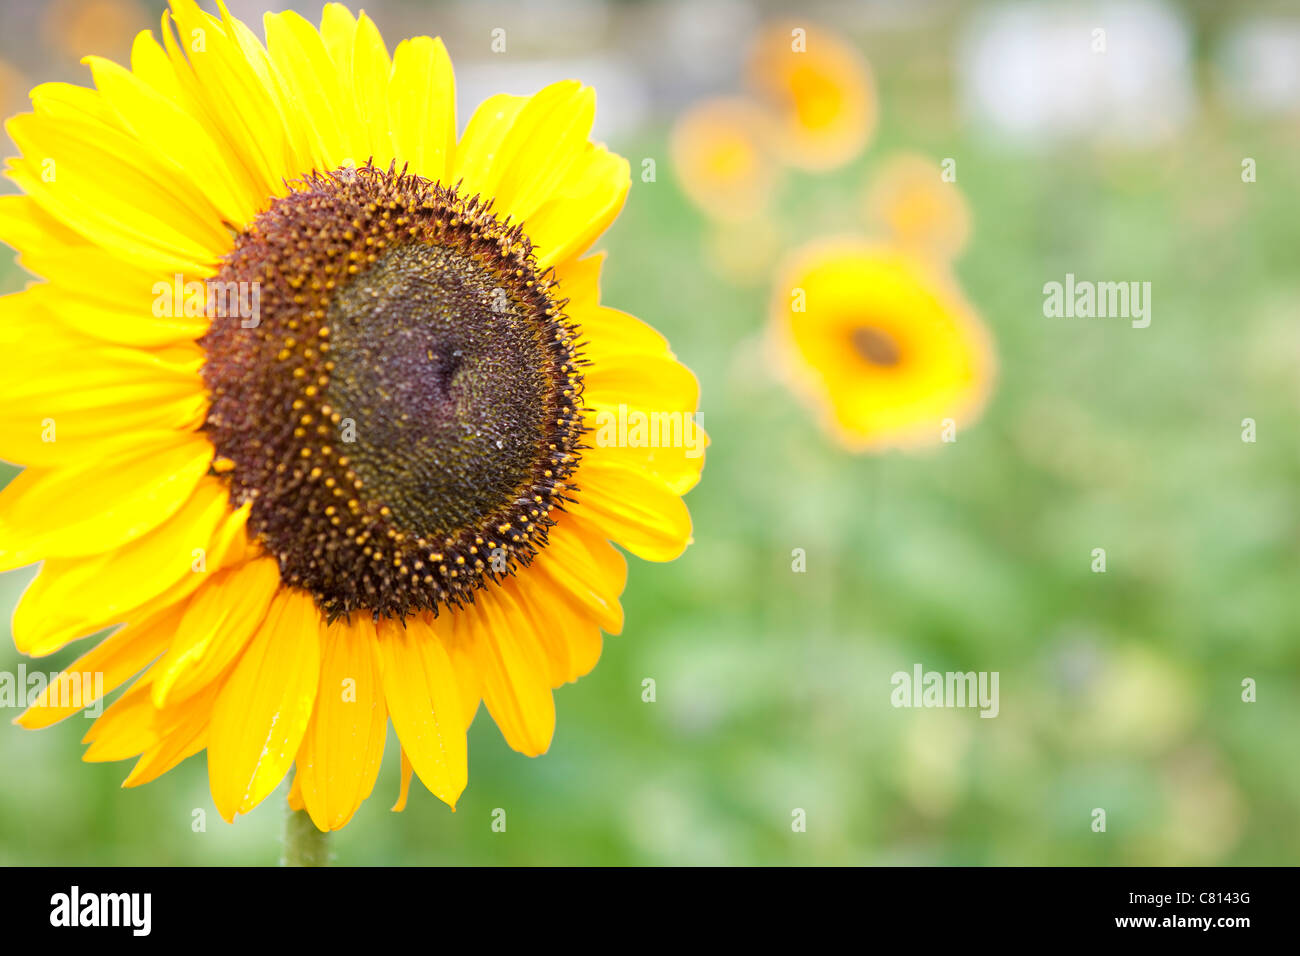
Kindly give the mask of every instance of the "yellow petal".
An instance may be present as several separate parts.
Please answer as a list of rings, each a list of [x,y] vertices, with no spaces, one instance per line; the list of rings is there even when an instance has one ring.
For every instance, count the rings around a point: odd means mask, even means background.
[[[356,101],[359,118],[368,133],[368,150],[357,157],[359,166],[364,159],[371,159],[378,168],[386,169],[395,157],[389,117],[388,96],[391,61],[381,35],[372,20],[362,12],[358,19],[352,50],[352,91]]]
[[[646,470],[663,481],[675,495],[684,495],[698,484],[704,463],[706,449],[710,442],[709,436],[696,419],[675,415],[658,426],[660,435],[674,435],[673,442],[660,441],[659,447],[628,444],[597,445],[583,452],[583,462],[588,463],[599,460],[625,468]],[[618,427],[616,413],[610,411],[605,419],[589,413],[586,417],[588,425],[596,436],[600,436],[603,423],[614,433]],[[683,436],[680,442],[675,440],[678,435]]]
[[[498,152],[517,117],[529,100],[525,97],[505,94],[496,94],[483,101],[474,112],[456,148],[451,179],[451,183],[460,183],[462,194],[468,196],[481,195],[486,199],[492,198],[504,166],[496,162]]]
[[[584,401],[591,409],[617,411],[620,405],[647,411],[694,413],[699,405],[699,384],[692,372],[672,357],[631,353],[606,357],[593,365],[584,374]]]
[[[339,73],[341,81],[351,80],[352,74],[352,61],[357,21],[347,7],[340,3],[331,2],[324,4],[319,31],[321,38],[335,68]]]
[[[572,164],[587,149],[595,111],[595,93],[589,88],[570,80],[552,84],[530,98],[513,122],[494,159],[494,165],[500,166],[500,175],[493,194],[497,213],[510,216],[517,221],[526,221],[545,202],[552,198]]]
[[[441,640],[417,618],[411,618],[405,628],[399,623],[385,618],[378,622],[378,640],[385,700],[395,729],[415,772],[430,791],[453,808],[467,783],[467,748],[458,683],[448,653]]]
[[[584,533],[585,524],[566,514],[561,516],[557,525],[550,530],[548,543],[535,560],[530,570],[544,576],[551,586],[598,624],[606,633],[615,634],[622,633],[623,614],[619,598],[626,584],[627,566],[625,557],[606,540],[606,536],[596,531]]]
[[[206,126],[174,99],[172,90],[160,91],[150,86],[144,77],[101,57],[87,56],[84,61],[90,66],[94,81],[106,104],[115,112],[118,123],[137,137],[150,153],[181,173],[183,180],[212,203],[221,221],[243,225],[259,212],[228,167],[224,153],[210,137]]]
[[[322,643],[321,676],[314,714],[296,760],[298,785],[304,805],[315,824],[323,832],[343,827],[373,790],[383,756],[387,718],[376,646],[377,640],[373,623],[365,614],[357,614],[350,624],[340,620],[326,628]]]
[[[590,146],[547,200],[527,219],[527,232],[537,251],[538,264],[543,269],[560,264],[585,252],[615,219],[624,205],[631,184],[628,160],[595,146]]]
[[[709,439],[696,414],[700,390],[695,376],[673,357],[626,353],[594,361],[585,378],[584,402],[586,423],[592,430],[591,449],[583,454],[583,464],[600,464],[647,471],[664,481],[674,494],[683,495],[698,483]]]
[[[0,493],[0,570],[8,570],[48,557],[96,554],[120,547],[152,531],[181,509],[207,471],[214,451],[204,435],[177,433],[171,446],[147,447],[107,461],[89,461],[50,471],[25,470]]]
[[[160,96],[172,102],[196,123],[206,128],[206,136],[197,140],[203,149],[209,141],[217,154],[213,159],[222,164],[231,180],[235,194],[232,199],[245,218],[230,220],[233,226],[240,230],[247,225],[249,215],[259,211],[267,195],[266,171],[250,161],[245,149],[230,149],[222,131],[221,121],[210,116],[207,103],[198,94],[200,88],[187,63],[182,63],[182,72],[178,73],[169,54],[148,30],[142,30],[135,38],[131,53],[131,71]],[[168,32],[168,18],[164,15],[164,31]]]
[[[347,159],[357,162],[356,155],[364,146],[360,137],[361,129],[340,90],[338,71],[328,53],[320,35],[310,23],[292,10],[279,13],[268,13],[264,18],[268,55],[284,80],[287,96],[297,122],[306,127],[312,141],[314,165],[319,170],[336,169]]]
[[[183,615],[183,602],[143,621],[121,628],[63,670],[59,681],[46,688],[14,722],[28,729],[43,728],[87,707],[100,696],[111,692],[140,672],[164,651]],[[84,694],[77,700],[78,691],[93,688],[98,692],[87,699]]]
[[[477,619],[473,649],[483,681],[484,702],[507,742],[514,749],[529,756],[538,756],[549,748],[555,726],[555,714],[548,664],[531,620],[503,590],[481,593],[474,605],[457,612]]]
[[[177,433],[197,430],[206,412],[207,400],[199,372],[203,352],[191,341],[158,349],[124,348],[91,336],[96,329],[73,328],[62,317],[140,331],[142,340],[165,334],[162,327],[124,311],[107,311],[77,294],[43,284],[0,299],[0,352],[24,372],[0,382],[0,458],[45,469],[110,460],[127,453],[142,459],[190,440]],[[83,278],[96,285],[103,277],[91,274]]]
[[[200,10],[194,0],[179,0],[163,15],[161,36],[178,83],[201,108],[214,138],[220,139],[224,153],[244,168],[254,188],[249,199],[262,206],[270,197],[284,194],[283,180],[300,175],[306,169],[298,161],[297,144],[291,140],[279,100],[278,81],[274,76],[267,53],[251,32],[225,13],[221,21]]]
[[[82,758],[88,762],[104,762],[125,759],[140,753],[157,742],[157,731],[154,725],[156,713],[149,700],[148,682],[142,679],[114,702],[95,722],[83,741],[90,744]]]
[[[603,643],[599,626],[578,605],[566,600],[563,594],[532,575],[518,575],[505,585],[524,614],[533,622],[534,630],[548,661],[551,687],[555,688],[589,673],[598,661]]]
[[[465,194],[492,197],[496,214],[523,222],[543,269],[561,264],[583,252],[610,223],[621,208],[631,183],[627,161],[588,141],[595,107],[593,92],[572,80],[553,84],[530,98],[495,96],[479,105],[457,149],[453,180],[463,179]]]
[[[309,594],[286,588],[275,598],[262,625],[220,691],[212,713],[208,744],[209,785],[220,816],[232,823],[236,813],[246,813],[275,789],[288,771],[308,726],[316,696],[320,670],[321,618]]]
[[[20,600],[13,618],[14,642],[20,652],[38,657],[54,652],[70,641],[129,619],[137,619],[152,609],[175,603],[192,593],[233,557],[241,560],[247,547],[245,530],[247,507],[231,512],[225,485],[216,479],[203,479],[194,494],[172,518],[153,531],[115,551],[84,558],[47,560]]]
[[[671,561],[681,554],[691,540],[691,519],[684,502],[662,479],[643,470],[626,468],[611,461],[584,460],[576,476],[576,482],[581,490],[568,510],[576,517],[594,524],[608,537],[639,557],[653,561]]]
[[[371,157],[370,129],[361,105],[361,97],[354,71],[354,53],[357,42],[358,22],[349,10],[340,3],[328,3],[323,7],[319,34],[328,56],[333,80],[334,98],[332,106],[337,115],[339,128],[344,140],[346,153],[345,160],[354,166],[364,165]]]
[[[0,239],[20,253],[19,262],[31,272],[42,275],[40,269],[33,266],[27,256],[33,250],[52,247],[57,248],[75,247],[84,250],[94,248],[85,237],[71,229],[61,220],[47,212],[30,197],[21,195],[0,195]]]
[[[575,308],[572,302],[566,308],[566,314],[581,328],[585,354],[596,366],[608,359],[628,355],[659,357],[673,357],[665,338],[648,324],[626,313],[609,307]],[[561,278],[560,288],[567,297],[569,288]]]
[[[264,557],[218,572],[190,601],[167,652],[153,670],[152,695],[153,705],[161,709],[171,701],[179,701],[191,696],[216,679],[242,651],[264,619],[271,602],[281,585],[278,563],[272,558]]]
[[[426,178],[445,183],[456,143],[455,86],[451,63],[441,39],[418,37],[401,42],[394,51],[391,76],[388,87],[388,107],[393,143],[399,168],[407,161],[411,164],[410,171]]]
[[[56,231],[47,231],[58,225],[23,196],[0,197],[0,237],[15,244],[23,243],[20,260],[27,269],[51,281],[49,285],[35,285],[0,300],[7,337],[16,335],[15,326],[40,324],[83,336],[92,348],[104,342],[146,348],[187,344],[197,352],[195,342],[207,329],[206,317],[153,315],[159,294],[159,282],[170,291],[174,286],[175,276],[163,279],[97,247],[67,240]],[[54,351],[41,336],[20,343],[24,350],[48,356]],[[14,224],[24,217],[44,234],[40,240],[30,240]],[[183,276],[185,281],[207,279],[207,273]],[[13,205],[15,199],[29,205]],[[63,359],[74,357],[65,350]]]
[[[0,420],[0,460],[31,466],[31,482],[60,471],[77,470],[87,459],[110,460],[120,457],[125,449],[147,456],[155,452],[165,455],[176,446],[178,436],[193,432],[206,416],[207,400],[201,393],[191,397],[162,402],[137,402],[109,407],[105,413],[77,410],[50,413],[22,412]],[[14,556],[15,568],[36,558]],[[6,562],[7,549],[0,549],[0,564]],[[97,540],[83,542],[88,547],[100,544]]]
[[[403,748],[399,748],[401,752],[400,783],[398,798],[391,808],[391,812],[401,812],[405,809],[409,796],[409,790],[413,767],[408,756]]]
[[[443,612],[435,618],[429,613],[421,614],[422,619],[442,641],[447,652],[457,679],[462,715],[462,726],[467,732],[474,719],[482,699],[482,676],[479,672],[472,647],[474,635],[466,616],[451,612]]]
[[[63,118],[24,114],[11,118],[4,126],[25,157],[8,163],[8,176],[49,213],[96,243],[121,249],[164,273],[189,271],[197,264],[217,260],[228,251],[230,239],[215,208],[202,199],[203,191],[167,185],[186,178],[171,165],[154,159],[135,138],[105,126]]]
[[[598,362],[609,356],[633,353],[655,356],[672,356],[667,340],[650,325],[624,312],[600,305],[600,274],[605,257],[604,253],[598,253],[579,259],[569,259],[556,266],[555,275],[566,302],[565,314],[581,328],[584,354]]]
[[[144,749],[139,759],[123,783],[123,787],[135,787],[151,781],[206,747],[211,714],[221,683],[217,680],[192,697],[155,713],[153,724],[157,739]]]

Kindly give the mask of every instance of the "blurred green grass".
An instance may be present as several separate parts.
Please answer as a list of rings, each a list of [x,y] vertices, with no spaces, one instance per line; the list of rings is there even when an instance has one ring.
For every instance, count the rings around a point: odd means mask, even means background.
[[[1294,863],[1300,856],[1300,771],[1293,734],[1300,721],[1300,533],[1300,281],[1295,268],[1295,129],[1239,124],[1211,113],[1174,145],[1135,155],[1083,148],[1034,156],[1005,151],[975,134],[953,139],[925,85],[903,71],[882,70],[883,127],[866,158],[836,176],[788,178],[775,213],[788,248],[825,233],[857,230],[855,200],[872,167],[897,147],[953,157],[976,217],[973,243],[956,271],[996,336],[1002,373],[985,420],[931,455],[854,458],[836,449],[771,377],[758,346],[771,290],[732,286],[708,273],[700,253],[705,225],[673,185],[662,132],[611,145],[633,159],[658,158],[658,182],[635,182],[626,210],[609,235],[604,300],[660,327],[703,382],[703,420],[713,439],[702,484],[690,496],[696,543],[669,566],[630,561],[625,634],[609,639],[596,672],[557,693],[558,729],[550,754],[532,761],[510,751],[482,709],[470,733],[470,785],[454,815],[416,783],[405,814],[388,813],[398,787],[394,736],[375,794],[334,842],[339,862],[360,864],[857,863],[1032,864]],[[76,718],[37,734],[0,724],[0,864],[254,864],[275,862],[282,800],[272,799],[230,827],[211,809],[203,755],[136,791],[118,789],[129,766],[80,763],[85,720]],[[1085,278],[1152,282],[1153,324],[1137,331],[1122,320],[1044,319],[1041,286],[1069,273]],[[999,670],[1001,714],[892,709],[889,675],[919,662],[931,670]],[[10,607],[31,572],[0,576],[0,606]],[[6,616],[0,627],[0,670],[17,668]],[[1241,157],[1257,158],[1259,183],[1240,183]],[[48,671],[73,659],[76,648],[27,666]],[[1108,573],[1090,573],[1092,548],[1107,549]],[[1258,703],[1240,702],[1242,678],[1258,681]],[[0,289],[21,288],[19,271],[5,262]],[[807,550],[807,573],[791,573],[791,549]],[[1258,443],[1240,441],[1244,417],[1258,422]],[[1108,810],[1107,833],[1090,830],[1094,807]],[[807,833],[791,832],[793,809],[807,810]],[[194,809],[207,810],[207,832],[191,830]],[[491,829],[494,808],[507,811],[506,833]],[[644,679],[656,681],[656,703],[642,702]]]

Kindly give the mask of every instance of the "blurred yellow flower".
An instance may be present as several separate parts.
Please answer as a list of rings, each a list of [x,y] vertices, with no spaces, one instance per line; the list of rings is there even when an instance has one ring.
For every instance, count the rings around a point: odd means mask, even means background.
[[[820,241],[796,252],[783,271],[772,302],[772,342],[778,367],[801,397],[822,414],[829,431],[849,450],[862,451],[914,447],[953,439],[957,430],[972,423],[981,413],[995,375],[995,355],[986,328],[952,283],[937,268],[899,248],[853,237]]]
[[[740,98],[716,98],[699,102],[680,116],[671,134],[670,149],[676,175],[683,192],[706,213],[718,219],[735,221],[753,217],[765,208],[774,182],[775,168],[764,148],[764,115],[752,104]]]
[[[750,56],[748,70],[750,86],[773,119],[773,147],[788,164],[811,170],[827,170],[843,165],[861,154],[875,128],[877,108],[873,78],[867,61],[856,49],[826,30],[789,25],[774,25],[763,30]]]
[[[948,260],[956,258],[965,248],[971,232],[971,214],[966,198],[956,183],[943,180],[940,164],[917,154],[900,154],[888,160],[870,180],[865,199],[865,210],[868,222],[895,242],[922,255]]]
[[[147,11],[133,0],[57,0],[46,8],[44,20],[45,35],[50,46],[67,56],[79,60],[83,55],[92,54],[114,57],[124,57],[130,51],[132,39],[138,31],[139,25],[149,19]]]

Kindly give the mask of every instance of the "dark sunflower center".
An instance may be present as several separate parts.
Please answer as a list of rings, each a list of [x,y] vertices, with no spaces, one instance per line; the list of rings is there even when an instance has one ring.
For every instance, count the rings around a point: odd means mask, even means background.
[[[897,341],[891,334],[873,326],[859,326],[852,331],[851,336],[852,347],[859,357],[871,364],[886,367],[897,365],[901,358],[901,351]]]
[[[448,248],[407,245],[388,252],[337,294],[327,311],[334,371],[324,397],[355,422],[356,438],[351,467],[372,495],[388,504],[396,525],[434,541],[472,524],[529,485],[538,457],[538,437],[546,434],[547,399],[555,385],[548,342],[542,340],[526,309],[506,298],[498,279],[471,258]]]
[[[249,527],[278,559],[285,582],[310,591],[330,617],[361,610],[392,617],[472,600],[475,589],[514,570],[544,546],[553,509],[563,505],[578,458],[581,433],[581,378],[573,328],[560,312],[552,276],[539,274],[528,240],[519,229],[495,219],[485,205],[427,181],[368,168],[312,178],[272,206],[237,240],[216,281],[259,283],[260,313],[254,322],[246,316],[215,316],[203,342],[208,358],[204,375],[213,399],[206,426],[230,479],[233,502],[252,502]]]

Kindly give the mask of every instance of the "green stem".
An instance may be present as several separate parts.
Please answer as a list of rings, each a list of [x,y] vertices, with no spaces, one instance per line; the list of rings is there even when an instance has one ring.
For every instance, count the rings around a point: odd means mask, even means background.
[[[288,809],[285,819],[281,866],[306,867],[319,867],[328,865],[330,856],[329,833],[318,830],[306,811]]]

